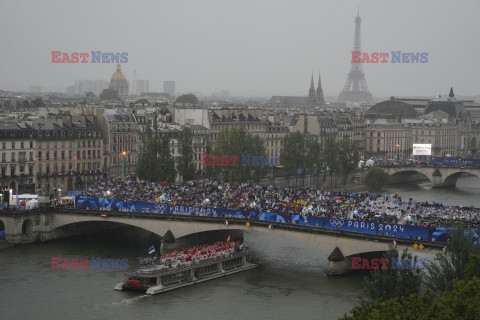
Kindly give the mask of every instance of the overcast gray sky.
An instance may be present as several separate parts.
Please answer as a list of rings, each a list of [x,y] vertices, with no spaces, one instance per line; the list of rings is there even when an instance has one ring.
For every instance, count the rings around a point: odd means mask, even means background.
[[[359,4],[362,21],[362,52],[389,52],[393,50],[408,52],[428,52],[428,64],[364,64],[368,87],[375,96],[428,95],[447,94],[451,85],[459,95],[480,95],[480,0],[404,0],[400,1],[380,0],[241,0],[149,0],[129,1],[109,0],[83,1],[49,0],[0,0],[0,89],[25,89],[32,85],[40,85],[46,89],[63,89],[78,79],[109,79],[115,68],[115,64],[51,64],[51,51],[74,52],[128,52],[129,61],[121,66],[128,79],[132,81],[134,69],[138,79],[149,79],[151,91],[162,91],[163,80],[176,80],[177,92],[197,91],[207,94],[228,89],[232,95],[307,95],[312,70],[316,81],[320,70],[325,95],[338,95],[345,83],[350,64],[354,30],[354,18]]]

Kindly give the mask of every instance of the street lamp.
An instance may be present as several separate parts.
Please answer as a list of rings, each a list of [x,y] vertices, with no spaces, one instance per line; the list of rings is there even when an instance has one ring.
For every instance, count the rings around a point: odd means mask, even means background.
[[[121,156],[123,157],[122,162],[122,180],[125,180],[125,165],[127,152],[126,151],[122,151]]]

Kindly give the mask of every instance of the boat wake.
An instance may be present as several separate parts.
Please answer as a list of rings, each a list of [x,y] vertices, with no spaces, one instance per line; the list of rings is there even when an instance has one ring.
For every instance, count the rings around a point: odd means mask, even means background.
[[[147,297],[152,296],[150,295],[145,294],[143,295],[131,298],[121,300],[120,302],[116,302],[112,303],[112,307],[113,306],[130,305],[134,303]]]

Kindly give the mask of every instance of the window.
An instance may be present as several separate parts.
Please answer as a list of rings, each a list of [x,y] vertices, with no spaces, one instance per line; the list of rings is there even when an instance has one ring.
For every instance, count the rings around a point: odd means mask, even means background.
[[[11,155],[11,162],[15,162],[16,161],[15,156],[15,152],[12,152]]]
[[[29,155],[29,161],[33,161],[33,152],[30,152]]]
[[[1,157],[2,161],[2,162],[6,162],[6,153],[4,153],[6,152],[2,153],[2,159]]]
[[[22,150],[24,147],[24,143],[22,140],[20,147]]]
[[[15,149],[15,142],[10,143],[12,144],[12,149]]]

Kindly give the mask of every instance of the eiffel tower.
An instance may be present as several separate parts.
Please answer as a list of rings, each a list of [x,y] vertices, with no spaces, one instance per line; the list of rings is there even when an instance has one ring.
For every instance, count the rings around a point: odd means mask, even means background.
[[[364,102],[369,104],[373,104],[374,100],[372,94],[369,92],[364,73],[362,63],[351,63],[350,71],[349,71],[346,83],[343,89],[338,98],[338,102]],[[353,51],[361,51],[361,34],[360,29],[361,19],[358,13],[355,19],[355,33],[354,38]]]

